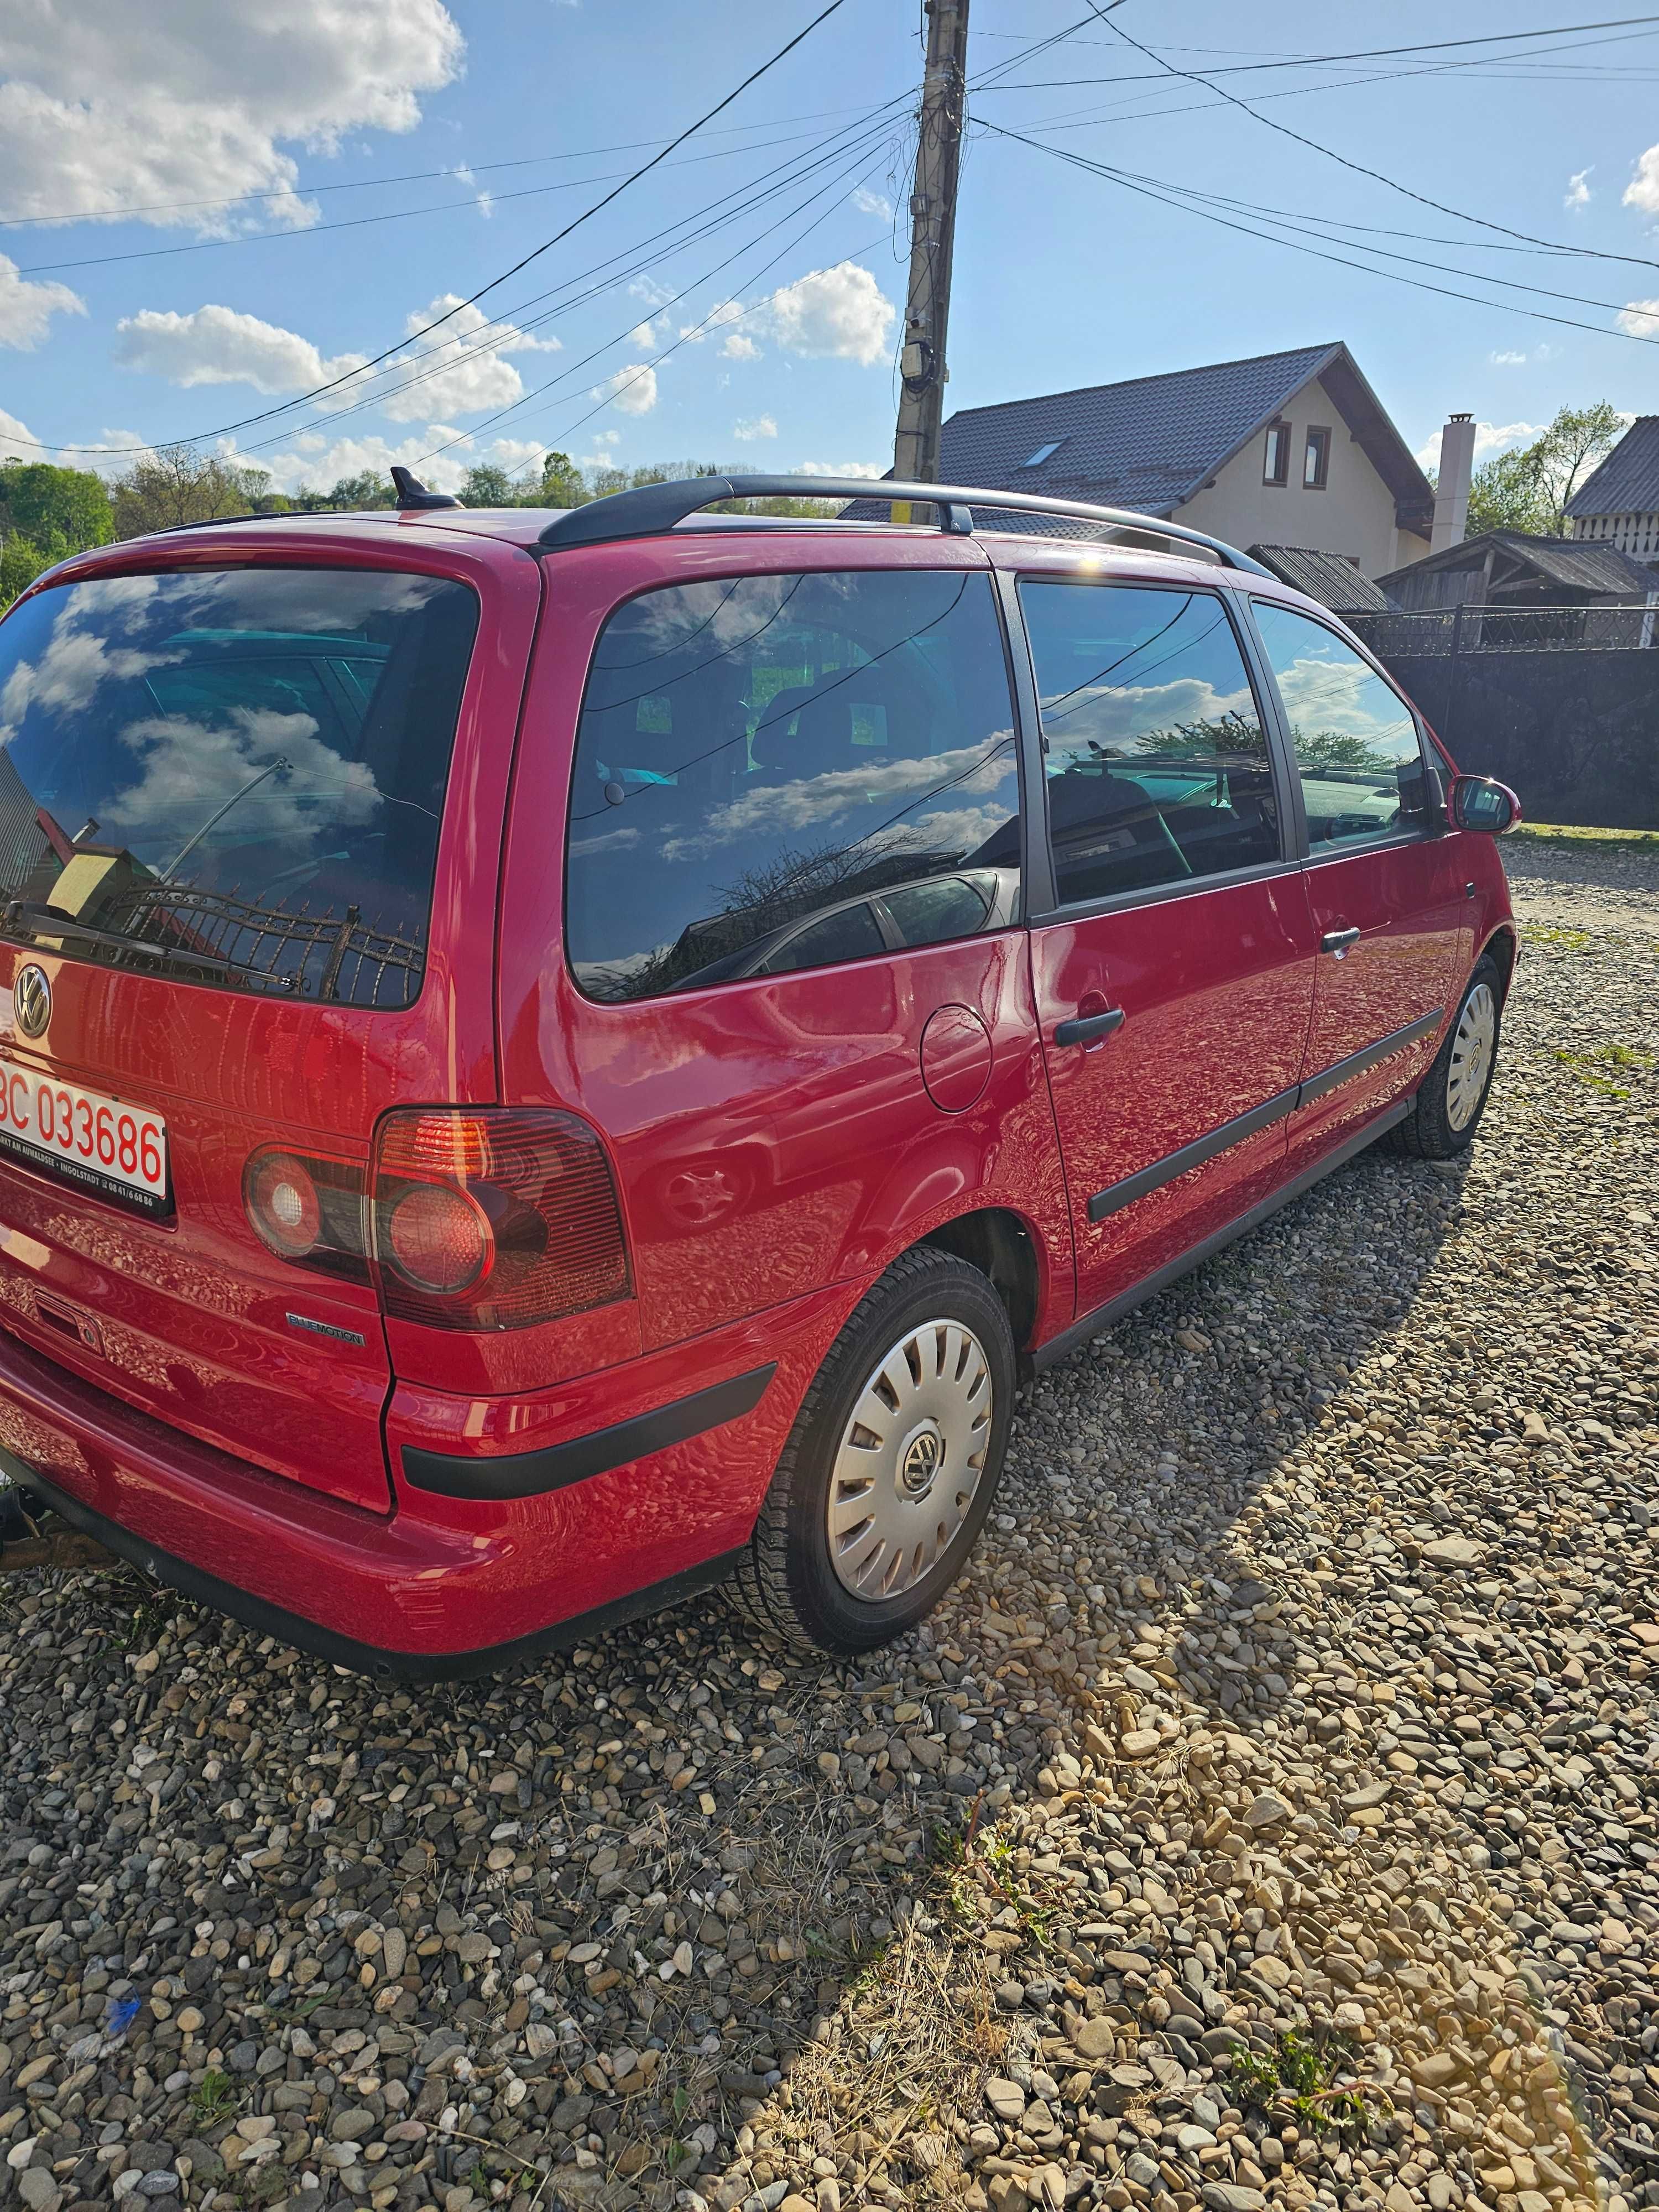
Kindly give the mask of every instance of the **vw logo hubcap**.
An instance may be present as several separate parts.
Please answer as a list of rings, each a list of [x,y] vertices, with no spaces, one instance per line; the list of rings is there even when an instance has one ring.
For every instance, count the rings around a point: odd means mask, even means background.
[[[32,963],[25,965],[15,976],[13,993],[14,1012],[17,1028],[27,1037],[36,1040],[44,1034],[52,1016],[52,993],[48,978],[39,966]]]

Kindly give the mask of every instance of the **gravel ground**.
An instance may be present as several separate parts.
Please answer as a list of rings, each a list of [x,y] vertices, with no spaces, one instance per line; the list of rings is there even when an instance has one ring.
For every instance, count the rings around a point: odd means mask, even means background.
[[[750,1640],[719,1597],[498,1683],[410,1694],[346,1676],[113,1572],[18,1576],[0,1588],[0,2203],[48,2212],[138,2197],[206,2208],[765,2208],[891,2204],[1264,2212],[1267,2205],[1513,2212],[1659,2205],[1659,1579],[1654,1218],[1659,1085],[1651,1063],[1659,865],[1549,850],[1514,854],[1527,941],[1485,1139],[1450,1169],[1369,1155],[1042,1381],[1019,1423],[1000,1510],[965,1581],[927,1630],[860,1668],[802,1668]]]

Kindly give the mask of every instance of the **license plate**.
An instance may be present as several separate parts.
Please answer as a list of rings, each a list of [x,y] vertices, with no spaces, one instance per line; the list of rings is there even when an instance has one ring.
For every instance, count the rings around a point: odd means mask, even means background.
[[[15,1067],[0,1071],[0,1151],[104,1197],[118,1200],[150,1215],[170,1211],[167,1128],[161,1115],[37,1072]]]

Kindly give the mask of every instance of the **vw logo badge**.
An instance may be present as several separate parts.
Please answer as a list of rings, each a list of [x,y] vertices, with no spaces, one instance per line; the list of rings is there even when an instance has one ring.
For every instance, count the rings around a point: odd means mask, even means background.
[[[25,965],[15,975],[13,989],[14,1012],[17,1028],[27,1037],[37,1040],[45,1033],[52,1015],[52,993],[48,977],[38,965],[32,963]]]

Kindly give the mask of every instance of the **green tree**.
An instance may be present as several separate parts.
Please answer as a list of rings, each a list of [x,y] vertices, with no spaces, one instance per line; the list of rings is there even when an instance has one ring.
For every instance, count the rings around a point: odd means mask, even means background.
[[[1598,463],[1620,439],[1627,424],[1609,402],[1602,401],[1581,409],[1562,407],[1547,429],[1529,446],[1496,456],[1474,471],[1466,534],[1472,538],[1498,529],[1534,535],[1567,535],[1566,505]]]
[[[0,546],[0,610],[7,606],[58,557],[42,550],[26,536],[9,534]]]
[[[18,532],[43,547],[60,542],[65,553],[108,543],[115,536],[110,496],[101,479],[91,472],[44,464],[13,462],[0,467],[0,528],[7,538]]]
[[[269,472],[238,464],[222,455],[204,455],[193,447],[182,445],[142,453],[126,474],[116,479],[112,489],[116,536],[125,538],[161,529],[257,511],[256,503],[268,495]]]
[[[496,465],[476,464],[467,471],[459,495],[468,507],[502,507],[516,503],[515,489],[506,471]]]
[[[525,496],[525,504],[566,508],[586,503],[592,495],[580,471],[568,453],[551,451],[544,456],[540,482]]]
[[[368,470],[338,479],[322,503],[336,508],[378,510],[390,508],[393,503],[393,489],[388,472]]]

